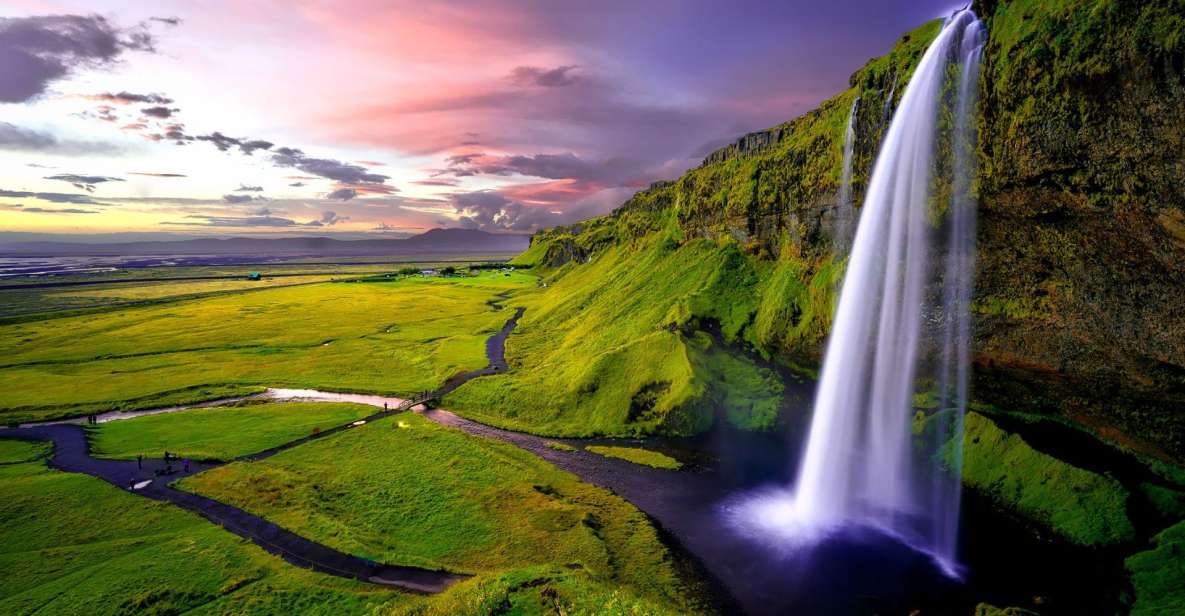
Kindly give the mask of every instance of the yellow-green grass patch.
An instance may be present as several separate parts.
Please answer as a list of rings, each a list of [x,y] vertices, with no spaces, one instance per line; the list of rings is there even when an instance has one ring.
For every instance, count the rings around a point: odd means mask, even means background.
[[[485,340],[502,326],[510,314],[487,305],[496,294],[534,286],[534,277],[516,273],[512,276],[435,279],[408,278],[391,282],[339,282],[270,289],[78,316],[0,326],[0,422],[11,423],[117,409],[141,408],[254,392],[269,386],[354,391],[398,396],[435,388],[453,374],[486,366]],[[200,393],[212,389],[210,398]]]
[[[679,605],[688,599],[669,554],[646,517],[625,501],[601,489],[583,483],[534,456],[505,443],[471,436],[408,412],[312,442],[256,463],[234,463],[180,481],[178,487],[235,505],[300,534],[340,550],[382,562],[489,575],[532,566],[558,565],[583,570],[595,580],[617,584],[647,599]]]
[[[1071,465],[1034,449],[1019,435],[1006,432],[985,416],[972,412],[965,417],[963,477],[964,484],[982,492],[1005,507],[1041,524],[1074,543],[1093,546],[1121,543],[1134,537],[1134,529],[1126,510],[1128,491],[1116,480]]]
[[[675,459],[662,453],[642,448],[614,446],[587,446],[585,450],[602,456],[624,460],[641,465],[670,470],[677,470],[682,467],[682,463]]]
[[[58,614],[185,613],[254,615],[290,613],[313,614],[366,614],[376,609],[389,609],[411,597],[386,588],[320,574],[292,566],[203,519],[169,505],[140,498],[92,477],[49,470],[40,462],[0,466],[0,562],[0,614]]]
[[[96,457],[130,459],[142,454],[147,458],[161,457],[165,451],[185,457],[204,460],[225,460],[275,447],[322,430],[346,424],[377,412],[373,407],[358,404],[307,402],[248,404],[180,411],[104,423],[89,430],[92,452]]]

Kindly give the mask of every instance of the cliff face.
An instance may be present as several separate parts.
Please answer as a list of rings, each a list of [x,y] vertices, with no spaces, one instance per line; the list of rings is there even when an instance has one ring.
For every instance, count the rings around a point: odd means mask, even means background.
[[[1064,413],[1114,437],[1127,436],[1185,456],[1185,211],[1185,63],[1185,2],[983,2],[991,34],[984,58],[980,128],[980,213],[976,304],[977,395],[999,403]]]
[[[986,0],[976,6],[990,33],[981,78],[977,191],[979,199],[978,258],[975,299],[975,395],[978,401],[1011,409],[1060,414],[1110,437],[1166,458],[1185,459],[1185,122],[1185,22],[1185,2],[1070,2]],[[657,243],[674,248],[705,242],[738,255],[726,286],[735,298],[728,311],[692,302],[677,326],[712,318],[724,323],[724,335],[785,363],[808,367],[818,360],[829,320],[836,271],[830,236],[847,116],[858,95],[852,195],[858,208],[883,131],[922,51],[940,27],[936,21],[907,34],[889,55],[871,61],[851,77],[851,87],[799,119],[741,138],[677,180],[640,192],[610,216],[538,233],[522,260],[555,268],[562,274],[612,248],[641,251]]]

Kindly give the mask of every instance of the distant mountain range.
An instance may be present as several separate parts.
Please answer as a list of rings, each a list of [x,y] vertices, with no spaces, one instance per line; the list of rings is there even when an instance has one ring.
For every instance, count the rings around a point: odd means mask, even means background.
[[[436,228],[419,235],[401,239],[369,239],[347,240],[319,237],[252,238],[248,237],[216,238],[200,238],[177,240],[157,240],[105,243],[49,241],[0,241],[0,255],[41,257],[50,256],[136,256],[159,255],[248,255],[271,256],[386,256],[464,254],[516,254],[528,248],[529,236],[517,234],[495,234],[477,230]]]

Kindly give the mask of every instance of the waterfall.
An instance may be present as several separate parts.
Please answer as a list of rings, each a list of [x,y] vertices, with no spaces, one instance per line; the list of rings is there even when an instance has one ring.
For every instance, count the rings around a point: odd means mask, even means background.
[[[861,99],[858,95],[853,102],[848,116],[843,149],[842,167],[840,188],[837,197],[835,220],[834,244],[837,257],[843,255],[848,251],[851,240],[850,236],[854,218],[852,198],[851,183],[855,134],[855,125]]]
[[[971,195],[974,107],[984,30],[972,11],[964,9],[951,16],[919,62],[884,138],[865,196],[820,377],[808,439],[790,510],[782,519],[810,529],[852,524],[875,526],[930,554],[951,573],[955,572],[961,450],[952,456],[940,449],[946,443],[961,444],[962,415],[966,406],[969,353],[969,306],[973,260],[975,202]],[[916,448],[911,427],[917,383],[925,369],[935,370],[941,436]],[[949,203],[936,203],[934,186],[949,180],[952,197]],[[953,125],[939,123],[943,109],[953,110]],[[929,325],[935,315],[943,325]]]
[[[882,108],[882,115],[881,120],[882,124],[888,120],[890,112],[892,108],[892,103],[894,98],[899,76],[896,72],[894,75],[894,80],[890,89],[884,101]]]

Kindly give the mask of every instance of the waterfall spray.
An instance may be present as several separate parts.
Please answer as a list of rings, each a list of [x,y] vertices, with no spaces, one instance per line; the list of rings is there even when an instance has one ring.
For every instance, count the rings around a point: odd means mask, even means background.
[[[876,527],[931,555],[949,574],[956,575],[963,411],[966,405],[970,330],[969,305],[973,264],[975,203],[971,194],[974,143],[973,118],[984,29],[972,11],[964,9],[950,16],[915,68],[882,143],[864,199],[821,372],[810,429],[793,496],[757,499],[743,508],[746,527],[794,537],[849,525]],[[925,417],[926,430],[916,438],[913,432],[914,400],[922,376],[935,376],[926,389],[940,404]],[[949,182],[951,201],[939,202],[934,186]]]

